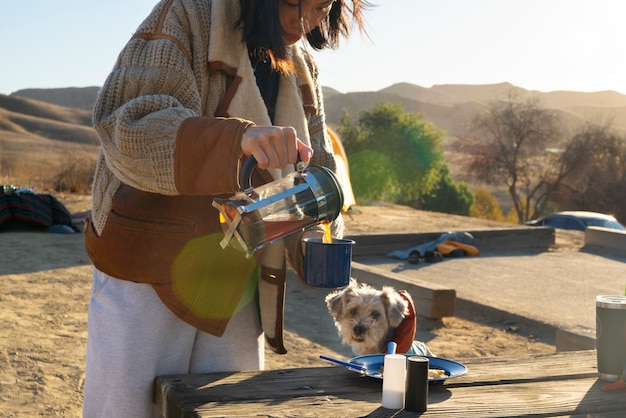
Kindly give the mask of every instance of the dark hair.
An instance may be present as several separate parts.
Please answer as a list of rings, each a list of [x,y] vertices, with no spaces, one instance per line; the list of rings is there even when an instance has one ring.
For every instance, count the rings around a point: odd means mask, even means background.
[[[291,68],[287,55],[279,15],[279,0],[240,0],[241,10],[240,16],[235,26],[243,29],[243,40],[253,54],[258,54],[263,58],[271,59],[272,67],[278,71],[289,72]],[[334,0],[329,15],[305,35],[311,47],[318,50],[326,48],[334,49],[338,47],[341,36],[348,37],[355,25],[361,32],[365,32],[362,11],[370,5],[368,0]],[[346,5],[348,1],[352,3],[351,8]]]

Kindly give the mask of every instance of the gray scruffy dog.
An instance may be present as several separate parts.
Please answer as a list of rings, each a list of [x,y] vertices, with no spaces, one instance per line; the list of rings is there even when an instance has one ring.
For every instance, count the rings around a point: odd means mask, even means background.
[[[404,353],[428,355],[433,355],[424,343],[413,341],[415,335],[416,325],[416,316],[411,296],[405,291],[396,291],[393,287],[385,286],[380,291],[366,284],[360,284],[355,279],[351,279],[349,286],[343,289],[328,294],[325,299],[329,312],[333,318],[340,337],[343,343],[352,347],[354,354],[358,356],[368,354],[387,353],[387,344],[391,341],[397,342],[397,353]]]

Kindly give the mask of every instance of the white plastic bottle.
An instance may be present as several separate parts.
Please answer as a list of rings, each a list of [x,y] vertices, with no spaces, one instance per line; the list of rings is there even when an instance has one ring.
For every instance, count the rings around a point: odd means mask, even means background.
[[[382,396],[382,407],[389,409],[404,409],[405,392],[406,388],[405,384],[406,376],[406,356],[401,354],[395,354],[396,347],[396,343],[390,342],[388,346],[388,354],[385,355],[384,362]]]

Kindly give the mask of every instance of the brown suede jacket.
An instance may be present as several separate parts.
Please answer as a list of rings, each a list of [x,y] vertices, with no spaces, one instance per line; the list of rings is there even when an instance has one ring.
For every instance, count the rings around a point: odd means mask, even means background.
[[[257,85],[241,32],[233,29],[239,13],[239,0],[166,0],[158,4],[123,49],[97,100],[93,120],[101,142],[101,150],[94,180],[92,218],[86,228],[86,247],[95,267],[117,278],[151,284],[168,307],[183,320],[211,334],[221,335],[234,311],[250,292],[251,277],[257,278],[262,327],[274,351],[283,353],[283,312],[286,260],[297,273],[301,272],[302,259],[299,236],[283,240],[247,260],[242,253],[218,245],[223,235],[218,222],[218,214],[211,204],[213,198],[231,195],[240,189],[238,176],[241,160],[240,143],[243,131],[251,124],[270,125],[271,121]],[[312,163],[336,170],[336,164],[324,121],[323,104],[316,68],[309,54],[295,45],[289,51],[295,70],[293,74],[281,76],[274,125],[294,127],[300,139],[314,147]],[[342,236],[342,220],[333,222],[334,236]],[[269,170],[275,180],[293,169]]]

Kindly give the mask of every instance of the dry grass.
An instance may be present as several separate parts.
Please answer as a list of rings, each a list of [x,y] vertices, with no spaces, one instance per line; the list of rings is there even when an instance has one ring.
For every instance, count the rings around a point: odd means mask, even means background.
[[[90,112],[83,109],[73,109],[18,97],[0,95],[0,183],[31,188],[39,192],[56,192],[89,193],[98,151],[98,141],[90,120]]]
[[[89,193],[98,151],[97,146],[57,141],[26,141],[16,136],[5,135],[0,141],[0,183],[9,184],[20,187],[33,187],[36,191]]]

